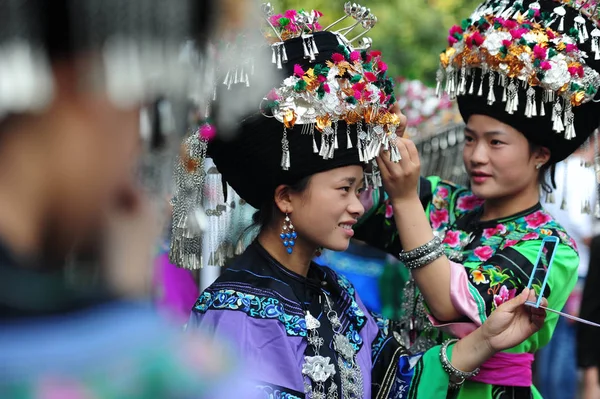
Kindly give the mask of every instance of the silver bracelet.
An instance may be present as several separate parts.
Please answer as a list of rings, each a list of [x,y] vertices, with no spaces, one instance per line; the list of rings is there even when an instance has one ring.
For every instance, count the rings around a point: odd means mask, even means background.
[[[449,339],[444,342],[440,349],[440,353],[439,354],[442,367],[447,374],[449,375],[450,379],[450,388],[455,389],[460,388],[464,382],[468,379],[475,377],[479,373],[480,369],[479,367],[471,372],[466,372],[459,370],[452,365],[447,355],[448,346],[459,341],[458,339]]]
[[[412,250],[406,252],[404,251],[401,252],[398,257],[401,262],[405,262],[417,259],[422,257],[430,253],[442,244],[442,240],[439,236],[434,236],[434,238],[425,244]]]
[[[430,264],[444,255],[444,249],[441,245],[437,247],[430,252],[419,258],[408,261],[404,263],[405,267],[411,270],[421,268],[425,266]]]

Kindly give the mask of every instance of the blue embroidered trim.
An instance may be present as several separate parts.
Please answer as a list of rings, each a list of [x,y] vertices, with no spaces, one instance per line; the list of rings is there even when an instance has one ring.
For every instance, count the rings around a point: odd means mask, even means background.
[[[389,319],[386,319],[375,313],[371,313],[371,315],[378,326],[379,332],[377,336],[372,345],[372,359],[374,360],[379,353],[383,344],[384,344],[388,336],[389,332],[389,326],[390,322]]]
[[[264,396],[261,395],[261,398],[268,399],[304,399],[305,397],[304,395],[300,396],[294,391],[294,393],[290,392],[284,388],[276,386],[266,385],[260,385],[255,387],[263,392]]]
[[[284,325],[288,335],[305,337],[307,329],[304,317],[295,315],[291,315],[286,312],[284,307],[278,299],[270,297],[261,297],[229,289],[222,289],[215,291],[205,291],[198,299],[193,309],[200,313],[204,313],[210,309],[221,310],[229,310],[242,311],[252,318],[263,319],[277,319]]]

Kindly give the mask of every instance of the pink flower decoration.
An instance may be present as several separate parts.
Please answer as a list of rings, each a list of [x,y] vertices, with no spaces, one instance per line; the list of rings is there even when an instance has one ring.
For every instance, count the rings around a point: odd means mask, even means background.
[[[317,79],[319,83],[323,83],[327,81],[327,78],[325,76],[321,75],[320,74],[317,78]]]
[[[332,61],[337,64],[345,60],[345,56],[339,53],[335,53],[333,54],[332,55]]]
[[[567,43],[569,44],[566,44],[566,48],[565,49],[567,53],[573,52],[577,50],[577,45],[571,43]]]
[[[493,228],[484,229],[483,233],[483,237],[487,239],[488,239],[494,236],[500,235],[504,235],[506,232],[506,227],[500,224]]]
[[[460,232],[450,230],[446,232],[446,234],[443,243],[447,244],[451,247],[456,247],[460,245]]]
[[[301,66],[299,64],[295,64],[294,69],[294,75],[301,78],[305,73]]]
[[[531,233],[528,233],[522,237],[522,240],[525,241],[531,240],[535,240],[539,239],[539,234],[534,232],[529,232]]]
[[[275,89],[273,89],[268,93],[267,98],[270,101],[276,101],[280,99],[280,98]]]
[[[364,75],[368,82],[373,82],[377,81],[377,78],[375,74],[371,72],[365,72]]]
[[[476,248],[474,251],[475,256],[476,256],[482,261],[486,261],[490,259],[493,254],[493,249],[489,246],[483,246]]]
[[[581,65],[577,68],[577,72],[580,78],[583,78],[584,74],[584,69],[582,65]]]
[[[385,217],[387,219],[388,219],[392,218],[394,213],[393,214],[393,209],[392,205],[388,203],[386,206]]]
[[[449,193],[448,189],[444,187],[439,187],[436,192],[436,195],[441,198],[444,199],[445,199],[448,197]]]
[[[494,19],[494,22],[496,22],[502,25],[503,27],[506,21],[505,19],[501,17],[498,17]]]
[[[359,52],[357,51],[352,51],[350,54],[350,60],[353,62],[355,62],[361,59],[361,56]]]
[[[503,46],[504,46],[508,49],[512,44],[512,41],[508,40],[503,40],[502,42]]]
[[[294,20],[297,15],[297,11],[295,10],[287,10],[284,15],[286,19],[287,18],[291,20]]]
[[[480,46],[483,44],[484,40],[484,39],[478,30],[471,36],[473,42],[476,46]]]
[[[371,51],[370,54],[373,57],[378,58],[376,57],[381,57],[382,54],[381,51],[377,50],[373,50],[375,51]]]
[[[317,10],[313,10],[313,15],[317,18],[321,18],[324,14],[321,12]]]
[[[503,304],[504,303],[514,298],[516,294],[516,289],[514,289],[508,290],[506,286],[504,284],[500,289],[498,295],[494,295],[494,304],[496,308]]]
[[[505,241],[505,243],[504,247],[509,248],[507,247],[511,247],[519,243],[519,242],[520,241],[516,240],[509,239]]]
[[[534,55],[534,57],[541,60],[545,60],[547,55],[547,50],[539,45],[535,45],[533,49]]]
[[[357,98],[355,99],[360,100],[362,96],[362,95],[361,91],[357,90],[354,90],[354,98]]]
[[[534,213],[526,216],[525,219],[528,228],[536,229],[546,224],[552,220],[551,216],[541,211],[538,211]]]
[[[199,130],[199,136],[201,140],[207,141],[211,141],[216,135],[216,127],[210,124],[204,124]]]
[[[571,75],[572,76],[573,76],[577,75],[578,71],[578,68],[576,67],[568,67],[568,70]]]
[[[449,33],[450,36],[454,36],[457,33],[461,34],[463,33],[463,29],[459,26],[457,25],[455,25],[450,28]]]
[[[381,61],[379,61],[377,65],[378,65],[378,67],[379,71],[384,72],[386,72],[388,70],[388,66],[385,62]]]
[[[542,70],[548,70],[552,69],[552,68],[551,64],[547,61],[542,61],[544,62],[541,62],[540,66]]]
[[[556,36],[552,30],[551,29],[547,29],[546,32],[547,35],[550,40],[552,40],[556,38]]]
[[[274,26],[278,26],[279,24],[279,20],[284,17],[283,16],[282,14],[277,14],[270,17],[269,20]]]
[[[462,211],[470,211],[483,204],[484,201],[474,195],[468,195],[466,196],[460,197],[457,202],[457,208]]]
[[[524,34],[528,32],[527,29],[523,28],[518,28],[510,31],[510,33],[514,40],[515,39],[520,39]]]
[[[510,30],[515,29],[518,25],[516,21],[509,19],[510,20],[505,20],[503,26],[508,29]]]
[[[448,36],[448,42],[450,46],[451,46],[459,41],[456,38],[452,36]]]
[[[316,31],[322,31],[323,27],[322,29],[322,26],[317,22],[313,24],[313,30]]]
[[[433,229],[439,229],[441,225],[448,222],[449,218],[448,210],[446,209],[439,209],[441,210],[436,210],[431,213],[430,215],[430,219],[432,226]]]

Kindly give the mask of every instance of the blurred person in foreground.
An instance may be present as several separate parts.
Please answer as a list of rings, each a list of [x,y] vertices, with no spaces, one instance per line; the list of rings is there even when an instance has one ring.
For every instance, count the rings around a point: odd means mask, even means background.
[[[142,103],[153,103],[156,95],[173,89],[180,78],[169,63],[181,51],[177,45],[190,37],[205,34],[210,9],[215,3],[178,0],[166,5],[159,1],[11,1],[0,2],[3,29],[0,35],[0,186],[0,375],[0,397],[16,399],[37,398],[229,398],[239,394],[227,376],[237,362],[217,346],[205,345],[201,337],[183,339],[160,322],[148,303],[137,299],[144,297],[152,254],[152,247],[159,233],[158,212],[136,186],[133,172],[140,154],[140,112]],[[102,254],[102,288],[79,290],[66,284],[63,267],[69,252],[86,247]],[[166,131],[152,129],[151,142],[162,139]],[[146,70],[141,60],[156,60]],[[202,32],[192,31],[200,25]]]

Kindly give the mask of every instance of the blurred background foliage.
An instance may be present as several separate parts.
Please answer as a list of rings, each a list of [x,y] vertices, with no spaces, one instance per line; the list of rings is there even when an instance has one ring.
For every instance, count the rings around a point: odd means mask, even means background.
[[[373,39],[373,49],[381,50],[388,65],[390,76],[417,79],[430,86],[435,86],[435,75],[438,65],[438,54],[447,47],[448,29],[455,24],[459,24],[462,19],[467,18],[481,0],[360,0],[359,4],[368,8],[377,16],[379,21],[375,28],[367,35]],[[324,13],[321,23],[324,27],[344,15],[343,6],[346,0],[271,0],[277,14],[288,9],[315,9]]]

